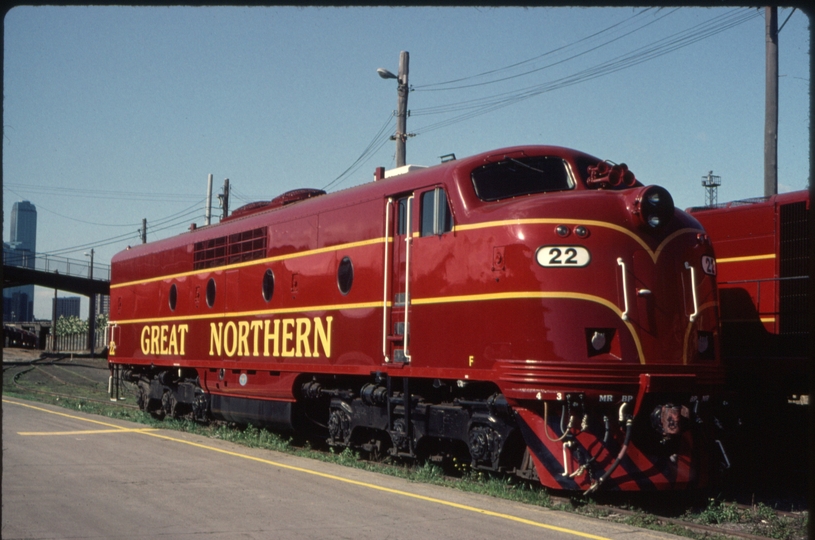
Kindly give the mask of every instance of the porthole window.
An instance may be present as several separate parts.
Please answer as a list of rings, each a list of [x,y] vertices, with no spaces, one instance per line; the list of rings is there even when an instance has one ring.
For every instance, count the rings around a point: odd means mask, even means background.
[[[354,275],[352,262],[350,258],[346,256],[341,261],[338,268],[337,279],[339,290],[344,295],[348,294],[352,286]]]
[[[216,293],[216,286],[214,278],[210,278],[207,285],[206,294],[206,298],[207,304],[210,308],[214,305]]]
[[[273,295],[274,289],[274,275],[272,269],[267,269],[263,277],[262,284],[262,291],[263,297],[266,302],[270,301]]]
[[[170,309],[174,311],[176,309],[177,301],[177,288],[176,284],[172,284],[170,288],[169,295],[169,305]]]

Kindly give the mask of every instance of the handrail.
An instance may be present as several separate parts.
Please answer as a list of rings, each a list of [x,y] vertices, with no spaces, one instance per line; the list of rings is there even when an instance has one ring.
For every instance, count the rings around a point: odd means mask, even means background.
[[[385,362],[389,362],[388,353],[387,341],[388,331],[387,325],[388,313],[388,301],[389,297],[388,290],[388,285],[390,280],[389,267],[390,221],[390,214],[393,203],[393,198],[389,196],[386,206],[385,236],[384,247],[384,273],[383,296],[383,331],[382,345],[383,357]]]
[[[75,259],[45,254],[32,253],[27,251],[4,251],[3,260],[3,265],[30,269],[45,272],[53,272],[65,275],[86,278],[93,274],[93,280],[104,281],[110,281],[110,266],[94,262],[92,273],[89,259]]]
[[[618,256],[617,261],[618,266],[622,267],[622,282],[623,292],[624,306],[624,310],[621,315],[623,321],[629,321],[628,311],[629,313],[629,305],[627,284],[626,271],[626,266],[622,258]]]
[[[773,282],[779,281],[802,280],[811,278],[807,275],[801,276],[778,277],[768,278],[764,278],[744,280],[726,281],[717,281],[717,285],[730,284],[743,284],[750,283]]]
[[[687,262],[684,263],[685,268],[690,270],[691,280],[691,287],[693,299],[694,311],[689,317],[690,322],[693,322],[699,313],[697,295],[696,285],[695,278],[695,272],[694,267]]]
[[[407,200],[407,233],[405,238],[406,246],[406,252],[405,259],[406,263],[405,274],[404,322],[403,339],[404,339],[403,352],[405,358],[405,362],[409,363],[411,359],[409,352],[409,337],[410,329],[409,324],[410,302],[410,294],[409,290],[410,278],[410,258],[412,238],[412,215],[414,195],[410,195]]]

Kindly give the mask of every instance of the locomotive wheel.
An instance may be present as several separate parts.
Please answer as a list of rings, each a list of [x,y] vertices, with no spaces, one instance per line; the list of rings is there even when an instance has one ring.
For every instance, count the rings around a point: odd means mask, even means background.
[[[328,422],[328,429],[331,439],[328,444],[338,444],[347,445],[350,439],[350,427],[351,419],[347,412],[341,409],[331,409]]]
[[[173,418],[177,418],[177,408],[178,402],[175,396],[172,391],[166,390],[162,397],[161,404],[161,408],[162,414]]]
[[[471,430],[469,436],[469,450],[474,463],[479,462],[483,462],[493,467],[498,461],[498,454],[500,450],[500,435],[491,428],[487,426],[474,426]]]
[[[147,409],[147,403],[150,401],[144,390],[140,384],[139,388],[136,403],[140,410],[144,412],[148,412]]]
[[[408,439],[407,424],[403,418],[398,418],[393,425],[393,429],[390,433],[393,444],[393,448],[399,451],[407,450],[408,446]]]

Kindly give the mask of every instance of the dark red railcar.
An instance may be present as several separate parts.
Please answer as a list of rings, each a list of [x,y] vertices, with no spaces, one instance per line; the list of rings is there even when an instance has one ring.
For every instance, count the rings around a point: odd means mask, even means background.
[[[475,469],[513,472],[557,489],[681,489],[705,485],[722,448],[714,419],[725,377],[720,363],[714,255],[708,238],[696,219],[675,208],[668,192],[657,186],[643,187],[625,165],[613,165],[580,152],[559,147],[531,146],[498,150],[385,178],[333,194],[301,189],[240,209],[219,224],[121,252],[111,262],[110,362],[139,387],[142,409],[158,415],[188,415],[322,434],[330,444],[404,456],[466,456]]]
[[[812,304],[808,283],[810,254],[808,220],[810,200],[807,190],[773,196],[729,202],[711,207],[692,208],[687,210],[701,222],[713,242],[717,255],[722,334],[722,355],[732,382],[745,393],[759,392],[783,397],[808,393],[808,365],[806,349],[810,329],[808,319]]]

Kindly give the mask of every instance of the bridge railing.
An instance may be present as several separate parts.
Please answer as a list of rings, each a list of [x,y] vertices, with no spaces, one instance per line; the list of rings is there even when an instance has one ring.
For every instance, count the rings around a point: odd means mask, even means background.
[[[93,280],[110,281],[110,266],[94,262],[92,272],[91,268],[90,259],[75,259],[52,255],[15,252],[8,253],[4,252],[3,265],[22,267],[47,272],[57,272],[62,275],[90,278],[92,274]]]

